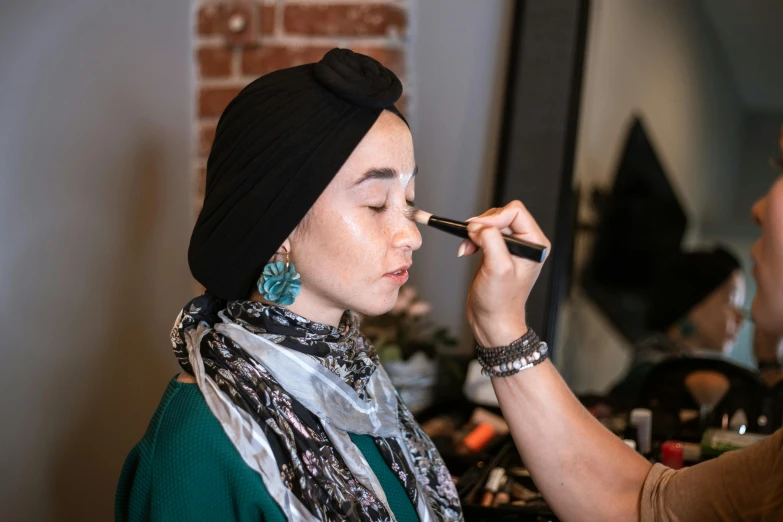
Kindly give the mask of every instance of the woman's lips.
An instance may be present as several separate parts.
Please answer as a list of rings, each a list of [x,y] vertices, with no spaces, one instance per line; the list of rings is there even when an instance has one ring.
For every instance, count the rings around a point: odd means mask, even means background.
[[[403,285],[407,282],[409,277],[408,270],[404,268],[404,270],[397,271],[392,273],[388,273],[383,276],[390,278],[394,283],[399,285]]]

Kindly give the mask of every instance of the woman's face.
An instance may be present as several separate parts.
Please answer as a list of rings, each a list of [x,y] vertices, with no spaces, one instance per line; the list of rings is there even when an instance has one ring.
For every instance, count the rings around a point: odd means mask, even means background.
[[[698,333],[701,348],[726,352],[734,343],[741,327],[743,319],[740,309],[744,300],[745,291],[745,281],[740,271],[736,269],[728,279],[695,307],[689,312],[689,318],[694,324]]]
[[[783,176],[773,186],[767,195],[754,205],[752,212],[754,219],[761,227],[761,235],[752,248],[751,255],[755,265],[753,271],[757,284],[757,292],[752,305],[752,314],[754,322],[762,329],[773,334],[783,335]]]
[[[400,287],[407,281],[413,253],[421,246],[421,236],[415,224],[404,216],[404,211],[408,203],[414,200],[416,167],[411,133],[403,121],[391,112],[384,111],[319,198],[307,216],[287,241],[292,261],[301,275],[302,291],[289,308],[296,313],[315,321],[336,325],[346,309],[369,315],[383,314],[394,306]]]

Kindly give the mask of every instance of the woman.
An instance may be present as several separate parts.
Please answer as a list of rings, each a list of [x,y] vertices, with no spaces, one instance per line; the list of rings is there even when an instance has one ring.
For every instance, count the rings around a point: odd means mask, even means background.
[[[711,250],[699,250],[680,254],[660,282],[649,315],[648,325],[653,334],[637,344],[629,373],[610,391],[616,405],[631,407],[635,405],[645,379],[657,363],[674,356],[710,356],[726,353],[736,340],[743,318],[740,308],[744,300],[745,284],[737,258],[721,246]]]
[[[527,369],[492,378],[493,386],[517,447],[536,484],[560,519],[566,521],[683,521],[744,520],[783,521],[783,430],[779,430],[759,443],[683,470],[674,471],[659,464],[652,465],[604,428],[580,405],[549,361]],[[503,245],[500,232],[512,233],[535,242],[547,241],[533,219],[520,203],[513,203],[501,209],[494,209],[473,220],[470,229],[470,241],[460,246],[460,254],[473,253],[481,246],[483,257],[468,299],[468,316],[480,345],[493,348],[487,357],[498,357],[527,331],[523,311],[526,298],[540,271],[540,265],[511,257]],[[758,291],[752,306],[753,319],[759,327],[772,334],[783,335],[783,180],[781,176],[766,196],[753,207],[753,216],[761,228],[761,236],[752,249]],[[480,358],[488,350],[478,347]]]
[[[228,105],[219,122],[208,164],[204,205],[194,229],[188,255],[192,273],[208,292],[186,304],[171,333],[174,350],[185,373],[171,381],[142,441],[131,452],[120,476],[115,509],[116,520],[253,520],[453,521],[463,519],[453,480],[434,447],[397,396],[370,343],[360,333],[353,313],[382,314],[393,306],[422,239],[414,223],[405,218],[404,209],[414,199],[416,170],[411,133],[394,105],[403,91],[398,79],[374,59],[336,48],[318,63],[277,71],[252,82]]]

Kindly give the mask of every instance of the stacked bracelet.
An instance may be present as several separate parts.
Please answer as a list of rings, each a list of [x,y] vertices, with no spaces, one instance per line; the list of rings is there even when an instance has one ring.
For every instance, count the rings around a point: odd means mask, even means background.
[[[476,350],[478,360],[482,367],[482,373],[487,376],[504,377],[512,375],[543,362],[547,358],[548,346],[531,329],[524,336],[507,346],[487,348],[477,345]]]

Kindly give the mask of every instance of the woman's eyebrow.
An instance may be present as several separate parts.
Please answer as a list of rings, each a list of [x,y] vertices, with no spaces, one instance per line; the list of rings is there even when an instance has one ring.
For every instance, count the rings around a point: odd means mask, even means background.
[[[359,185],[367,181],[376,179],[387,180],[396,178],[398,174],[394,169],[385,167],[383,168],[372,169],[368,171],[356,182],[354,186]],[[411,179],[417,175],[418,171],[418,166],[415,166]]]

